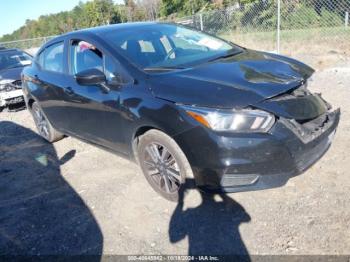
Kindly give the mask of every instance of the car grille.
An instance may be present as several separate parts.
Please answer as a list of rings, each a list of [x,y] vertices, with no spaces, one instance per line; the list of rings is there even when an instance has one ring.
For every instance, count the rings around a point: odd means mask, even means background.
[[[329,111],[315,119],[309,121],[302,124],[299,123],[293,119],[279,119],[284,125],[298,136],[305,144],[310,142],[318,137],[331,127],[333,124],[339,111],[339,109],[332,112]]]

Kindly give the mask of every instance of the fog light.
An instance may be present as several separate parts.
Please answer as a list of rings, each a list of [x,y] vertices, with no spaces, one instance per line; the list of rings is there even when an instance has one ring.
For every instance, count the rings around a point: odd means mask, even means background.
[[[255,184],[258,180],[259,179],[259,175],[255,174],[225,174],[222,178],[220,183],[222,187],[229,187],[244,186],[251,185]]]

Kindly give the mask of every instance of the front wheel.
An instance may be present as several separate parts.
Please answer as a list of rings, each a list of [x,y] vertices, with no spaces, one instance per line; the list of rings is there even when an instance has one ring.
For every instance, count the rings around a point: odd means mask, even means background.
[[[49,142],[54,142],[59,140],[63,138],[65,136],[62,134],[54,129],[46,117],[37,103],[38,102],[34,102],[32,105],[31,110],[34,121],[39,134],[41,136]]]
[[[144,175],[149,183],[155,191],[165,198],[171,201],[178,201],[179,197],[179,191],[182,186],[184,186],[186,177],[193,177],[192,171],[189,163],[185,155],[181,149],[173,139],[164,133],[158,130],[150,130],[140,137],[137,149],[138,160]]]

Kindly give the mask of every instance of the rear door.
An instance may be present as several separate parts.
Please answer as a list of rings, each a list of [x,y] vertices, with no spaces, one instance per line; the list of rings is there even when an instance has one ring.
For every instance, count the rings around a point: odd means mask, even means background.
[[[71,125],[70,131],[73,135],[117,151],[123,152],[122,148],[124,141],[124,137],[122,133],[121,122],[120,99],[120,93],[123,88],[122,82],[128,78],[118,62],[110,54],[95,43],[82,39],[71,39],[69,43],[69,60],[70,68],[69,85],[71,92],[69,102],[69,108]],[[86,86],[78,84],[74,77],[78,73],[93,68],[99,69],[105,73],[107,81],[106,86],[111,90],[107,91],[100,86]]]
[[[69,122],[67,109],[65,101],[67,97],[66,88],[68,83],[67,72],[67,61],[65,58],[66,50],[64,41],[60,41],[47,46],[38,56],[36,62],[38,66],[37,74],[34,76],[36,79],[36,84],[40,87],[35,90],[34,95],[37,99],[42,109],[52,125],[60,131],[65,132],[69,129]]]

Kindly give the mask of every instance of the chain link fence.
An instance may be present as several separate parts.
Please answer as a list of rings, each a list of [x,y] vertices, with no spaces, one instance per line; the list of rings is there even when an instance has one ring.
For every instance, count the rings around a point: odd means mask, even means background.
[[[339,58],[333,54],[340,54],[343,58],[350,57],[350,0],[259,0],[250,4],[237,4],[228,8],[195,14],[195,15],[172,20],[175,22],[187,25],[210,33],[216,35],[240,45],[253,49],[269,51],[300,58],[314,66],[329,66]]]
[[[0,46],[7,48],[18,48],[24,50],[33,55],[36,53],[36,52],[43,44],[57,36],[45,36],[47,37],[42,37],[13,41],[4,42],[0,42]]]
[[[198,13],[191,16],[165,20],[179,23],[205,31],[246,47],[253,49],[275,52],[299,58],[317,67],[318,63],[330,64],[334,60],[340,59],[334,56],[326,57],[332,54],[342,54],[345,58],[350,56],[350,0],[258,0],[250,4],[237,4],[227,8]],[[45,37],[0,43],[0,46],[23,49],[33,53],[44,43],[53,37]]]

